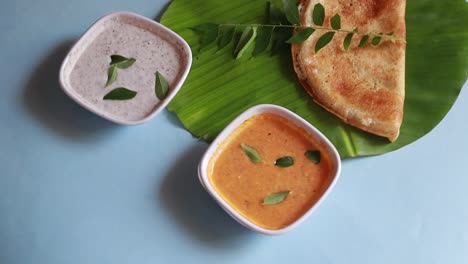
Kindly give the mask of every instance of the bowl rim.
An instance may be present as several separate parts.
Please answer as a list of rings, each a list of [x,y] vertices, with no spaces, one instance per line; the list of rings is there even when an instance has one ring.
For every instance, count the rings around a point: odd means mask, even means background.
[[[86,31],[80,36],[70,49],[62,62],[59,72],[59,82],[62,89],[67,96],[87,110],[103,118],[122,125],[134,125],[141,124],[153,118],[166,107],[179,91],[186,79],[190,70],[192,63],[192,52],[188,43],[180,36],[172,30],[153,20],[135,13],[127,11],[114,11],[103,16],[90,25]],[[135,120],[128,120],[123,117],[109,114],[96,106],[92,103],[85,100],[77,93],[73,89],[73,87],[66,81],[72,71],[66,72],[67,66],[72,54],[78,51],[81,46],[85,44],[85,40],[91,37],[93,32],[99,29],[99,26],[106,21],[121,16],[125,16],[134,18],[147,23],[153,27],[157,28],[162,35],[167,36],[175,40],[173,45],[180,45],[180,54],[185,63],[181,65],[183,66],[180,76],[173,86],[166,98],[158,103],[150,113],[141,119]]]
[[[207,149],[199,164],[198,173],[201,184],[205,189],[224,210],[233,218],[238,222],[249,229],[267,235],[280,235],[288,232],[295,228],[307,219],[320,205],[329,194],[335,185],[341,173],[341,159],[339,154],[334,145],[316,128],[301,117],[293,112],[283,107],[271,104],[261,104],[252,107],[243,112],[230,123],[227,127],[223,129]],[[259,226],[249,220],[236,211],[229,203],[225,201],[212,185],[209,180],[207,171],[209,162],[218,148],[230,134],[246,120],[253,116],[262,113],[270,113],[277,114],[287,119],[300,127],[304,128],[309,134],[321,142],[328,152],[331,159],[332,169],[334,169],[333,178],[328,187],[321,196],[303,215],[287,226],[283,228],[275,230],[267,229]]]

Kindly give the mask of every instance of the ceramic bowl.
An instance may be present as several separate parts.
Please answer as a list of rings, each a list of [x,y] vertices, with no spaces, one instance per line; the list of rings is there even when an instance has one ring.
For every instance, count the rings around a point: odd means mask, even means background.
[[[278,235],[286,233],[296,227],[308,218],[319,206],[328,195],[336,183],[339,177],[341,169],[341,160],[339,154],[333,144],[317,129],[301,117],[287,109],[276,105],[265,104],[255,106],[245,111],[236,118],[220,133],[207,150],[199,164],[198,172],[200,181],[202,185],[206,190],[214,199],[231,217],[244,226],[251,230],[267,235]],[[208,175],[208,164],[218,148],[230,134],[246,120],[253,116],[262,113],[272,113],[284,117],[299,127],[303,128],[315,142],[321,146],[322,151],[326,152],[330,158],[331,164],[331,175],[332,179],[327,189],[323,192],[321,196],[311,207],[308,211],[291,224],[281,229],[275,230],[266,229],[259,226],[249,220],[236,211],[229,203],[225,201],[212,185],[209,180]]]
[[[128,125],[140,124],[152,118],[166,106],[174,97],[180,89],[188,74],[192,63],[192,55],[191,50],[187,42],[174,32],[160,24],[148,18],[129,12],[114,12],[101,18],[92,25],[81,37],[71,49],[65,58],[60,69],[59,79],[64,92],[71,98],[79,104],[90,111],[104,118],[119,124]],[[148,113],[141,117],[131,119],[123,115],[119,115],[97,106],[93,101],[97,102],[98,98],[92,100],[84,98],[83,93],[78,92],[71,79],[71,75],[80,58],[86,50],[94,45],[94,40],[103,32],[113,26],[112,30],[119,31],[119,27],[115,26],[116,21],[127,24],[131,26],[130,28],[142,29],[147,35],[153,34],[166,42],[165,45],[176,51],[172,54],[178,54],[178,73],[176,78],[171,82],[169,91],[166,97],[162,100],[156,103],[149,105],[152,107]],[[107,71],[103,72],[90,71],[88,75],[99,74],[99,78],[107,78]],[[146,49],[152,52],[159,48],[153,43]],[[143,49],[146,47],[134,47],[133,45],[128,47],[129,50],[136,49]],[[153,83],[148,83],[147,89],[154,89],[154,80]],[[101,58],[95,63],[109,63]],[[102,90],[109,89],[103,86]],[[105,59],[110,60],[108,55]],[[155,78],[153,73],[150,75]]]

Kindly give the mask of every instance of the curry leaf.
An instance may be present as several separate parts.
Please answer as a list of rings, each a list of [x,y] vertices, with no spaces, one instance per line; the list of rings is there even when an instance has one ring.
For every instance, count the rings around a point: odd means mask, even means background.
[[[236,26],[222,26],[219,31],[220,35],[219,39],[218,40],[218,50],[220,50],[227,46],[233,39],[235,31]]]
[[[129,59],[123,56],[119,55],[115,55],[117,54],[109,56],[111,57],[111,61],[110,65],[112,65],[122,62],[129,60]]]
[[[302,24],[300,22],[299,12],[297,6],[297,0],[283,0],[283,4],[284,10],[286,17],[291,24],[294,25],[298,25]]]
[[[282,202],[286,199],[290,192],[291,191],[281,191],[283,192],[279,192],[271,194],[265,197],[263,203],[265,205],[274,205],[278,204]]]
[[[316,45],[315,46],[315,53],[318,53],[318,51],[327,45],[333,38],[336,32],[330,31],[321,36],[317,41]]]
[[[120,55],[111,55],[111,60],[110,65],[111,65],[108,70],[108,79],[105,85],[106,88],[108,86],[117,80],[117,70],[118,68],[122,69],[126,69],[132,65],[136,62],[136,59],[132,58],[130,58],[130,59]]]
[[[314,150],[307,150],[305,153],[306,157],[314,163],[316,164],[320,163],[321,159],[321,156],[320,151]]]
[[[241,58],[243,54],[247,49],[254,41],[256,37],[257,31],[257,27],[255,26],[249,26],[244,29],[244,30],[238,42],[234,52],[233,54],[237,60],[238,59]]]
[[[294,164],[294,160],[293,157],[289,156],[285,156],[285,157],[280,158],[275,161],[275,165],[281,167],[288,167],[293,165]]]
[[[137,92],[133,91],[123,87],[118,87],[120,88],[116,88],[111,91],[102,98],[105,100],[128,100],[133,98],[136,96]]]
[[[277,53],[281,50],[288,48],[289,50],[289,44],[288,46],[286,42],[292,35],[292,29],[283,27],[278,27],[273,30],[273,37],[272,35],[273,40],[272,51],[272,55]]]
[[[133,58],[129,58],[131,59],[128,59],[124,61],[114,64],[114,66],[120,69],[125,69],[133,65],[136,61],[137,60]]]
[[[218,24],[210,23],[203,23],[191,28],[193,30],[201,35],[200,42],[200,49],[210,44],[215,41],[218,36],[218,30],[219,26]]]
[[[105,86],[106,87],[113,83],[117,78],[117,68],[114,64],[113,66],[109,67],[108,72],[108,78],[106,83]]]
[[[343,47],[345,51],[348,51],[349,47],[351,44],[351,40],[353,39],[354,33],[355,32],[350,32],[352,33],[348,33],[343,41]]]
[[[281,10],[276,7],[273,3],[269,2],[267,2],[267,19],[268,23],[276,25],[283,24],[283,22],[287,22],[288,21],[284,21],[285,16],[284,15],[281,11]]]
[[[160,100],[164,100],[167,95],[167,94],[169,87],[168,83],[162,74],[158,71],[156,71],[155,76],[156,77],[155,82],[155,91],[156,97]]]
[[[325,10],[323,5],[319,3],[315,5],[313,11],[313,20],[314,24],[319,26],[323,26],[325,17]]]
[[[371,44],[374,46],[378,46],[380,44],[381,40],[381,36],[376,36],[372,39]]]
[[[358,47],[362,47],[366,45],[368,41],[369,37],[369,35],[364,35],[361,39],[358,45]]]
[[[246,155],[247,155],[252,162],[257,163],[261,162],[262,160],[260,156],[257,151],[253,148],[246,145],[242,143],[241,146],[241,147]]]
[[[290,43],[301,43],[307,40],[315,31],[315,29],[308,27],[309,28],[302,29],[302,30],[298,32],[285,42]]]
[[[341,29],[341,18],[339,14],[335,14],[331,19],[330,21],[331,23],[332,28],[336,30],[337,30]]]
[[[353,37],[354,35],[354,33],[352,32],[350,33],[348,33],[345,38],[343,42],[343,46],[346,52],[347,51],[348,51],[350,45]]]
[[[257,36],[255,42],[255,46],[254,50],[252,54],[252,58],[257,56],[266,50],[271,40],[272,36],[272,32],[275,28],[265,27],[260,27],[257,32]]]

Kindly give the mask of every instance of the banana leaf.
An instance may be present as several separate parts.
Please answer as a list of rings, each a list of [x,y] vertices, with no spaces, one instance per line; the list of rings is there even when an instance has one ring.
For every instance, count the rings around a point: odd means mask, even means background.
[[[314,103],[299,84],[292,66],[288,48],[283,49],[276,55],[267,52],[252,59],[247,55],[236,61],[232,55],[233,43],[221,50],[214,44],[199,50],[200,37],[190,28],[202,23],[210,22],[223,24],[234,23],[264,23],[265,1],[241,0],[226,1],[212,0],[173,0],[161,19],[161,23],[178,33],[191,45],[194,55],[193,66],[184,86],[168,107],[169,111],[174,112],[188,131],[197,137],[210,141],[233,119],[244,110],[256,104],[269,103],[283,106],[297,113],[319,129],[335,144],[342,158],[382,154],[398,149],[415,141],[431,131],[442,119],[452,106],[468,76],[468,4],[463,0],[440,1],[422,0],[407,0],[406,20],[407,24],[406,88],[404,120],[398,140],[392,143],[386,139],[362,131],[346,124]],[[277,6],[281,6],[281,2],[273,1]]]

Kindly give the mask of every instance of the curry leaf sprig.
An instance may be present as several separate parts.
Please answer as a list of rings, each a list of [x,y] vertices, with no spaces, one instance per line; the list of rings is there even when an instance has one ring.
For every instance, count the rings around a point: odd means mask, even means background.
[[[342,45],[344,50],[348,51],[355,36],[360,36],[359,44],[356,46],[360,48],[366,46],[369,42],[373,46],[378,46],[385,40],[395,43],[399,41],[405,42],[405,40],[394,36],[393,32],[388,33],[364,32],[360,32],[357,28],[350,30],[341,28],[341,16],[336,14],[330,18],[330,27],[325,27],[325,9],[323,5],[318,3],[314,6],[312,14],[313,25],[307,26],[301,25],[300,17],[297,5],[297,0],[283,0],[283,5],[284,13],[268,1],[265,17],[266,24],[223,24],[207,23],[199,24],[191,29],[200,35],[200,43],[199,50],[217,41],[217,51],[221,50],[234,41],[234,47],[233,56],[237,59],[243,56],[247,49],[253,45],[252,58],[257,56],[265,51],[271,44],[272,52],[276,52],[281,45],[285,43],[292,44],[298,44],[304,42],[316,32],[321,32],[326,31],[316,41],[314,49],[316,53],[329,44],[337,34],[346,34]],[[236,34],[240,34],[240,38],[236,38]]]

